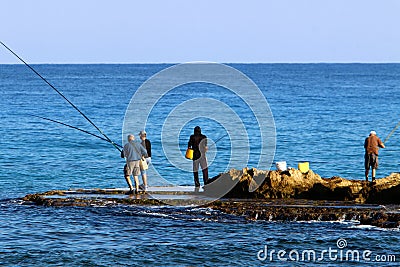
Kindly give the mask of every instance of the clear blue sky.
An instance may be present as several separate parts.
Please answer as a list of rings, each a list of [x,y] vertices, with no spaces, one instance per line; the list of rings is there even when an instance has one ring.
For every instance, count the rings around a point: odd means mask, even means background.
[[[127,63],[209,61],[218,62],[400,62],[400,0],[285,0],[265,1],[205,0],[194,1],[188,0],[26,0],[2,0],[0,8],[0,40],[7,44],[29,62],[34,63]],[[0,63],[18,63],[4,48],[0,48]]]

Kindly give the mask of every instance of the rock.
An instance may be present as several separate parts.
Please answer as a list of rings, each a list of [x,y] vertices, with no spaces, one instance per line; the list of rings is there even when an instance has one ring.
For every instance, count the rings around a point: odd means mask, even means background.
[[[311,170],[306,173],[303,173],[295,169],[290,169],[287,171],[266,171],[246,168],[241,171],[232,169],[226,173],[221,174],[211,179],[209,184],[204,188],[206,194],[213,195],[218,192],[223,188],[228,191],[223,198],[256,199],[286,199],[290,198],[316,200],[354,201],[358,203],[395,204],[400,204],[400,173],[393,173],[386,178],[378,179],[373,183],[357,180],[350,180],[340,177],[322,178]],[[257,189],[258,181],[263,181]]]

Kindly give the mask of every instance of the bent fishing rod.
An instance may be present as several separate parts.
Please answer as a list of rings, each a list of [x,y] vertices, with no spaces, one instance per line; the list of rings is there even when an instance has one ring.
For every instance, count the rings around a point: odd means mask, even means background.
[[[39,118],[45,120],[53,122],[70,128],[75,129],[90,135],[100,139],[109,143],[111,142],[105,138],[90,132],[68,124],[55,120],[39,116],[31,114],[27,114],[30,116]],[[115,143],[115,145],[121,148],[124,148],[120,145]]]
[[[388,135],[385,139],[383,143],[386,143],[388,140],[393,134],[396,130],[396,129],[400,127],[400,122],[399,122]]]
[[[76,106],[68,99],[55,87],[46,79],[40,74],[31,66],[27,63],[12,50],[2,42],[0,40],[0,44],[3,46],[17,58],[23,63],[38,76],[48,85],[54,90],[69,104],[77,111],[93,126],[94,126],[97,131],[107,139],[107,141],[113,145],[120,153],[121,149],[98,127]]]

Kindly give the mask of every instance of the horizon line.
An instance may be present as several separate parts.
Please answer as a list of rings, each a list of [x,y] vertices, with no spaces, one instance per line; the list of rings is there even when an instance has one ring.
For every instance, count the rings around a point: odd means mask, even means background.
[[[366,62],[358,61],[347,61],[349,62],[341,61],[333,61],[331,62],[327,61],[291,62],[254,62],[241,62],[237,61],[231,62],[202,61],[189,61],[185,62],[52,62],[54,63],[46,62],[29,62],[29,64],[42,65],[117,65],[144,64],[142,65],[149,64],[170,64],[174,65],[178,64],[195,63],[208,63],[231,64],[400,64],[400,61],[387,62],[381,61],[383,62],[377,61],[364,61]],[[23,65],[23,63],[13,62],[15,63],[8,63],[0,62],[0,65]]]

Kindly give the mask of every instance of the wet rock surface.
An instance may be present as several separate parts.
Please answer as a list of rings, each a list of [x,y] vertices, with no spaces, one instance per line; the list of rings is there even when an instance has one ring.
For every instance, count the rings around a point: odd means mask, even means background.
[[[297,200],[289,202],[285,201],[272,201],[268,202],[262,201],[258,202],[254,201],[249,202],[239,201],[217,201],[212,204],[212,208],[227,213],[245,217],[249,220],[277,221],[282,222],[305,221],[349,221],[356,222],[362,225],[370,225],[385,228],[397,228],[400,224],[400,214],[398,211],[399,206],[394,206],[389,208],[381,205],[364,205],[366,204],[356,205],[353,203],[343,202],[334,202],[336,203],[318,201],[303,203]]]
[[[256,220],[286,222],[301,221],[350,221],[364,225],[371,225],[384,228],[397,228],[400,224],[400,206],[396,205],[382,206],[384,205],[360,204],[348,201],[320,201],[300,199],[266,199],[262,200],[248,199],[224,199],[218,200],[205,204],[198,200],[192,199],[189,204],[213,209],[228,214],[243,217],[248,220]],[[35,204],[44,206],[59,207],[73,206],[78,207],[99,206],[134,205],[147,206],[164,206],[165,202],[150,198],[145,194],[131,196],[121,195],[116,192],[111,193],[92,190],[90,192],[83,190],[82,195],[72,194],[68,191],[60,191],[56,190],[38,194],[32,194],[26,195],[23,199],[25,205]],[[172,204],[177,205],[184,204],[186,207],[189,202],[178,199]]]

